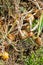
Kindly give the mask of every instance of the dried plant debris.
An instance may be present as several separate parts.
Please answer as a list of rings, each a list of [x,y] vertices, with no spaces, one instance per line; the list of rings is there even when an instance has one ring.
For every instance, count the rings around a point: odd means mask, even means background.
[[[29,56],[30,56],[32,52],[36,53],[36,49],[37,50],[43,46],[43,1],[39,0],[0,0],[0,60],[4,61],[5,65],[10,65],[8,64],[13,65],[24,65],[24,59]]]

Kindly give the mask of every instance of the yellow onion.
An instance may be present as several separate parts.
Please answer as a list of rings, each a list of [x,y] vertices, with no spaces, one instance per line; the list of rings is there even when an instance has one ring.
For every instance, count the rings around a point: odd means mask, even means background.
[[[15,40],[15,35],[13,34],[9,34],[8,37],[11,41]]]
[[[28,35],[30,37],[32,37],[34,35],[33,32],[29,32]]]
[[[28,37],[28,32],[24,30],[21,30],[21,33],[19,33],[20,38],[23,39],[24,39]]]
[[[34,19],[34,16],[32,14],[28,14],[25,18],[27,22],[31,22],[29,21],[30,19],[32,23]]]
[[[42,45],[42,41],[40,37],[36,38],[35,40],[38,45]]]
[[[9,59],[9,55],[5,50],[2,55],[2,59],[5,60]]]

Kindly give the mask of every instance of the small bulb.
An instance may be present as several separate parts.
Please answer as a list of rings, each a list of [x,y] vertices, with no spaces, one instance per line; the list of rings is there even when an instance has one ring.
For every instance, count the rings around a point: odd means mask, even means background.
[[[28,35],[30,37],[32,37],[34,35],[33,32],[29,32]]]
[[[35,40],[38,45],[42,45],[42,41],[40,37],[36,38]]]
[[[27,21],[28,23],[29,21],[30,20],[33,22],[34,20],[34,16],[32,14],[28,14],[25,18]],[[30,18],[31,19],[29,19],[29,18]]]
[[[2,44],[5,46],[8,46],[8,44],[5,40]]]
[[[20,31],[23,33],[21,34],[20,32],[20,36],[19,34],[20,38],[24,39],[28,37],[28,32],[24,30]]]
[[[15,35],[13,34],[9,34],[8,37],[11,41],[15,40]]]
[[[2,58],[4,60],[10,59],[9,58],[9,54],[5,51],[4,53],[3,51]]]

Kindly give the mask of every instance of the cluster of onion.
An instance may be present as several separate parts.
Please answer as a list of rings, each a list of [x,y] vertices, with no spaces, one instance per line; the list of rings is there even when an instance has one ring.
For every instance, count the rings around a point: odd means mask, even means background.
[[[41,37],[35,37],[34,33],[32,32],[34,31],[29,30],[31,31],[21,30],[22,31],[22,35],[19,31],[20,35],[19,33],[20,38],[24,39],[29,37],[33,37],[35,41],[38,45],[42,45],[42,42]],[[30,26],[33,21],[34,21],[34,15],[30,14],[28,14],[25,18],[26,22],[29,23],[30,23]],[[39,14],[36,14],[40,11],[38,10],[36,10],[36,13],[35,17],[39,18],[38,17],[37,15]],[[24,27],[26,28],[25,29],[29,28],[28,29],[31,27],[28,25]],[[41,13],[40,12],[40,14],[41,14]],[[30,19],[29,20],[29,18],[30,18]]]
[[[23,39],[25,39],[29,37],[33,37],[34,36],[34,32],[32,31],[31,30],[31,29],[29,30],[31,31],[26,31],[27,29],[32,28],[31,27],[31,23],[34,21],[34,17],[33,14],[27,14],[27,16],[25,18],[26,22],[29,23],[30,23],[30,27],[29,25],[25,26],[25,29],[22,29],[20,33],[20,30],[19,33],[18,33],[20,38]],[[0,53],[0,57],[1,56],[3,60],[5,60],[9,58],[9,54],[6,52],[2,52],[4,53]],[[7,36],[9,40],[10,39],[12,41],[14,41],[16,38],[15,34],[11,33],[10,32]],[[41,43],[41,38],[39,37],[37,38],[35,38],[35,42],[39,45],[43,45]],[[3,45],[6,47],[8,44],[6,41],[2,43],[4,44]],[[0,22],[0,29],[2,26],[2,22]]]

